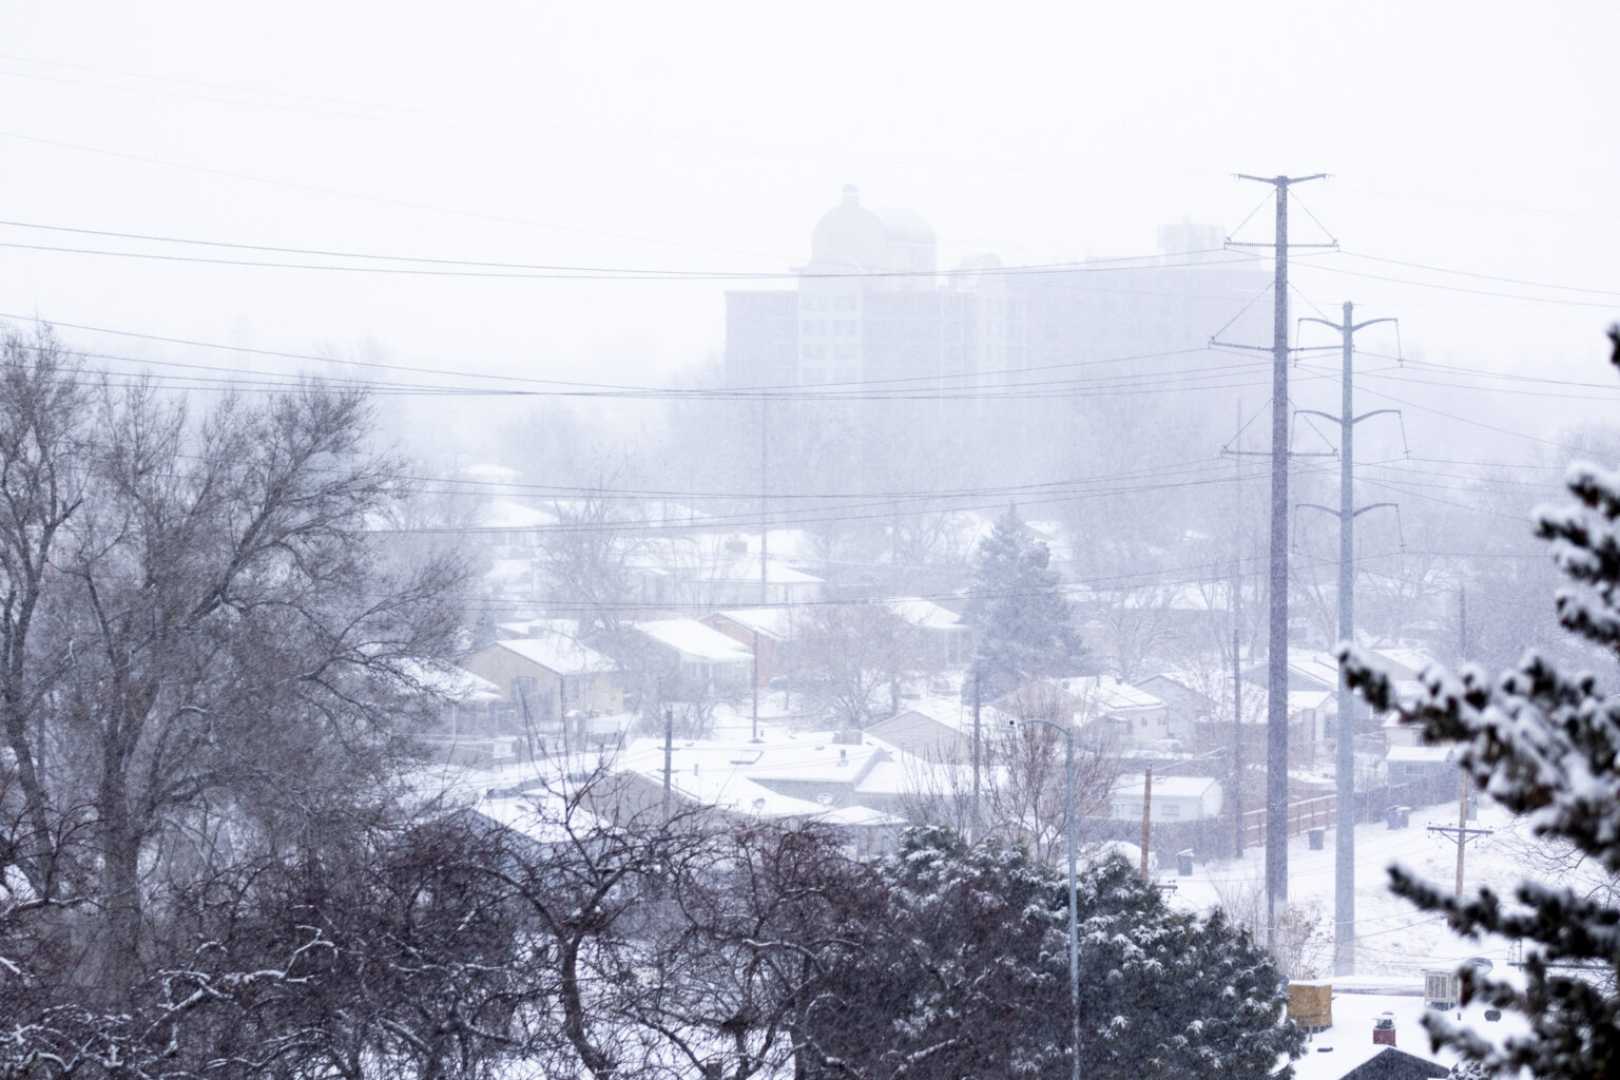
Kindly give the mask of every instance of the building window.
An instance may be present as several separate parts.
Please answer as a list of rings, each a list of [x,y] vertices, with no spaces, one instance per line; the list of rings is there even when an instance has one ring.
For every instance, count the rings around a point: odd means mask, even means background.
[[[1181,818],[1181,808],[1179,804],[1170,802],[1163,803],[1162,817],[1167,820],[1174,820]]]

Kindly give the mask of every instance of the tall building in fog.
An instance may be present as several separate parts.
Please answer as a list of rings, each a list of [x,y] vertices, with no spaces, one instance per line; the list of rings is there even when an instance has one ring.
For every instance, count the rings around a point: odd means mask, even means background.
[[[860,380],[908,379],[920,387],[993,387],[1014,380],[1023,369],[1199,347],[1270,279],[1257,264],[1221,251],[1221,229],[1187,223],[1159,229],[1159,256],[1127,264],[1100,263],[1054,270],[1003,272],[999,260],[987,254],[941,273],[936,234],[915,211],[867,209],[853,186],[845,186],[840,203],[821,216],[811,233],[810,257],[795,288],[733,291],[727,294],[726,375],[728,386],[811,386]],[[1230,332],[1262,342],[1270,332],[1263,305],[1255,305]]]
[[[931,225],[914,211],[864,208],[855,187],[845,186],[840,203],[822,216],[811,233],[811,253],[795,289],[733,291],[727,294],[726,372],[728,385],[818,385],[870,379],[915,378],[960,386],[959,375],[972,375],[989,366],[1007,366],[1009,337],[1023,329],[1007,316],[1007,296],[998,277],[968,273],[938,274],[938,243]]]

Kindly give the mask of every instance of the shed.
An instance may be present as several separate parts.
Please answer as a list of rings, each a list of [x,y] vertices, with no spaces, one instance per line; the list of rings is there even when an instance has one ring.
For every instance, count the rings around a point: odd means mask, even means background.
[[[1289,1018],[1298,1026],[1310,1034],[1332,1027],[1332,987],[1330,983],[1319,981],[1294,981],[1289,983],[1288,991],[1289,997],[1287,1010]]]

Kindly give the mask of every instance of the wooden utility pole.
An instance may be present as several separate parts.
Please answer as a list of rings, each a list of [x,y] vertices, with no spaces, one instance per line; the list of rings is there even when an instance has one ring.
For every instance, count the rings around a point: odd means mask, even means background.
[[[1143,880],[1151,880],[1149,865],[1151,838],[1152,767],[1147,767],[1144,774],[1144,794],[1141,830],[1141,858],[1140,873]]]
[[[973,675],[973,709],[972,762],[972,832],[974,841],[979,839],[981,827],[981,705],[982,701],[981,684],[981,665],[976,660]]]
[[[1326,175],[1263,177],[1240,174],[1238,178],[1273,185],[1275,192],[1275,232],[1272,244],[1227,243],[1234,247],[1271,247],[1274,253],[1272,371],[1272,414],[1269,561],[1266,881],[1267,886],[1268,944],[1274,939],[1279,910],[1287,901],[1288,729],[1286,712],[1288,632],[1289,416],[1288,363],[1289,358],[1288,209],[1289,189],[1295,184],[1321,178]]]
[[[672,762],[673,740],[673,708],[665,705],[664,714],[664,770],[662,810],[664,821],[670,820],[672,809]]]
[[[1338,416],[1311,409],[1297,410],[1300,415],[1317,415],[1340,424],[1340,467],[1339,506],[1334,508],[1315,503],[1300,503],[1300,508],[1317,510],[1334,516],[1338,520],[1339,540],[1338,593],[1338,636],[1341,642],[1354,644],[1354,519],[1363,513],[1380,508],[1397,508],[1394,502],[1376,502],[1357,508],[1354,504],[1354,425],[1373,416],[1399,412],[1393,409],[1376,409],[1357,417],[1354,412],[1353,379],[1354,333],[1366,327],[1396,320],[1390,317],[1354,322],[1352,302],[1343,303],[1341,324],[1318,318],[1305,318],[1300,321],[1323,325],[1341,333],[1342,367],[1340,412]],[[1354,765],[1355,698],[1341,669],[1337,698],[1335,876],[1335,973],[1352,974],[1354,965],[1354,832],[1355,828]]]
[[[1466,823],[1469,792],[1469,779],[1466,770],[1460,774],[1458,821],[1456,826],[1431,825],[1427,827],[1427,832],[1444,834],[1457,845],[1455,880],[1455,894],[1459,899],[1462,895],[1465,877],[1465,851],[1467,843],[1478,837],[1489,835],[1494,831],[1488,828],[1468,827]]]

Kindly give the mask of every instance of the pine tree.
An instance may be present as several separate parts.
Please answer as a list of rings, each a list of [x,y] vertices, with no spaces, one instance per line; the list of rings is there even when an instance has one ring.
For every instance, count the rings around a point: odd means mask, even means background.
[[[1532,651],[1492,683],[1478,666],[1465,666],[1458,675],[1435,667],[1424,672],[1422,699],[1397,705],[1390,680],[1354,649],[1342,649],[1349,679],[1375,709],[1397,708],[1405,722],[1421,726],[1426,741],[1459,745],[1461,765],[1488,796],[1528,822],[1538,837],[1571,846],[1612,876],[1620,875],[1620,699],[1601,689],[1593,673],[1567,673]],[[1620,910],[1604,892],[1587,895],[1560,885],[1524,880],[1507,899],[1486,887],[1459,899],[1399,868],[1391,868],[1392,890],[1424,910],[1444,913],[1453,929],[1467,938],[1495,935],[1526,945],[1523,986],[1463,969],[1463,997],[1524,1015],[1531,1032],[1497,1044],[1432,1012],[1424,1021],[1437,1045],[1451,1046],[1485,1075],[1529,1075],[1542,1078],[1609,1076],[1620,1073]],[[1571,583],[1556,594],[1556,610],[1561,626],[1594,653],[1620,659],[1620,473],[1575,464],[1565,480],[1575,503],[1537,511],[1536,535],[1552,544],[1555,565]],[[1616,367],[1620,367],[1620,331],[1610,330]]]
[[[1045,544],[1033,536],[1011,505],[979,547],[967,616],[978,632],[975,669],[981,681],[981,694],[988,698],[1007,693],[1028,678],[1066,673],[1082,650],[1072,623],[1072,611],[1061,590],[1061,578],[1050,565],[1050,552]]]
[[[908,830],[900,850],[882,865],[883,917],[866,923],[861,949],[848,951],[831,973],[801,1035],[803,1074],[812,1077],[1067,1077],[1072,1064],[1066,888],[1062,874],[1033,860],[1019,848],[988,842],[970,846],[949,829]],[[1119,1080],[1219,1076],[1242,1080],[1289,1076],[1277,1064],[1300,1054],[1304,1038],[1283,1015],[1277,970],[1262,949],[1218,913],[1205,917],[1175,911],[1120,858],[1088,871],[1080,884],[1082,1074],[1093,1080]]]

